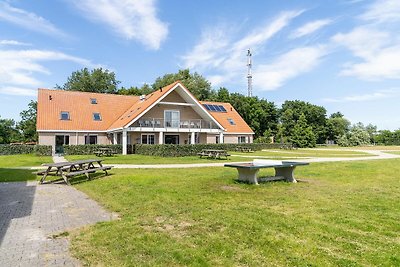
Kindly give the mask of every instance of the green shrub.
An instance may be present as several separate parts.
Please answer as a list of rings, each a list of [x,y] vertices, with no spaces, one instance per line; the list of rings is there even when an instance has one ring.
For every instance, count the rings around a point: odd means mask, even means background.
[[[4,145],[0,145],[0,155],[5,155],[26,154],[36,154],[40,156],[51,156],[52,154],[52,148],[51,146],[39,145],[34,145],[14,144],[8,144]]]
[[[109,148],[113,150],[115,152],[119,154],[122,154],[122,145],[65,145],[63,146],[64,150],[64,154],[69,155],[91,155],[100,148]],[[134,149],[133,145],[128,145],[128,153],[134,153]]]
[[[167,157],[190,156],[195,155],[200,152],[204,149],[218,149],[231,151],[235,151],[237,147],[246,147],[255,150],[270,149],[274,149],[281,148],[282,144],[255,143],[254,143],[250,144],[204,144],[184,145],[162,144],[147,145],[145,144],[138,144],[134,145],[135,153],[138,154],[156,156]]]

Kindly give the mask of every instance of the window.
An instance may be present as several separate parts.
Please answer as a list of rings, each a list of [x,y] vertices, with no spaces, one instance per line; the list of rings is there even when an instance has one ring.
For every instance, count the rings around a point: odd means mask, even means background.
[[[229,118],[228,119],[228,120],[230,124],[231,125],[235,125],[235,123],[233,119]]]
[[[97,144],[97,135],[86,135],[85,138],[85,144]]]
[[[216,144],[220,143],[218,134],[216,137]]]
[[[97,121],[101,121],[102,119],[101,118],[101,114],[99,113],[93,113],[93,120]]]
[[[95,98],[91,98],[90,100],[91,104],[97,104],[97,99]]]
[[[141,139],[141,143],[144,144],[154,144],[155,142],[155,135],[153,134],[142,134]]]
[[[238,139],[238,143],[246,143],[246,137],[244,136],[239,136]]]
[[[220,105],[204,104],[203,105],[208,111],[219,112],[226,112],[226,109],[221,105]]]
[[[70,117],[69,112],[63,111],[60,113],[60,119],[63,120],[70,120]]]
[[[179,128],[180,122],[180,112],[178,111],[169,110],[165,110],[164,114],[165,126],[166,127],[170,127]]]

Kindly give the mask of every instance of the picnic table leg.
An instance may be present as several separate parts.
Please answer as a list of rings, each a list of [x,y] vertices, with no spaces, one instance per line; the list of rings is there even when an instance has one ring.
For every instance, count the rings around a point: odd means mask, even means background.
[[[61,176],[64,180],[67,185],[70,185],[68,178],[64,173],[64,172],[61,168],[60,171]]]
[[[39,182],[39,184],[43,184],[44,181],[48,175],[48,174],[50,171],[52,167],[48,167],[44,174],[43,175]]]
[[[104,167],[103,166],[100,160],[98,163],[100,167]],[[107,177],[108,173],[106,169],[105,168],[104,171]]]
[[[258,185],[257,176],[259,169],[251,169],[237,168],[238,172],[238,180],[243,182],[247,182],[249,183]]]
[[[283,176],[287,182],[296,183],[297,183],[296,178],[295,180],[294,174],[295,166],[291,166],[293,167],[275,168],[275,176]]]

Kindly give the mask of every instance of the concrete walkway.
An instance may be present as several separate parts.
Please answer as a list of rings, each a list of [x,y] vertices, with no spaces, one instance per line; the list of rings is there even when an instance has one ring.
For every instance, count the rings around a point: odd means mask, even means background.
[[[94,201],[90,199],[83,193],[70,186],[51,184],[38,186],[36,182],[15,182],[11,183],[0,183],[0,266],[79,266],[79,262],[71,257],[69,253],[69,242],[68,237],[56,235],[66,231],[102,221],[107,221],[117,217],[107,212]]]

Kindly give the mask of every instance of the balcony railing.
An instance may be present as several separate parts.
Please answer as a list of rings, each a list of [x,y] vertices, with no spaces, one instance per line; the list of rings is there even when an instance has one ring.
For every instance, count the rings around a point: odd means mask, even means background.
[[[213,122],[200,119],[180,120],[167,120],[155,118],[141,118],[141,119],[135,122],[132,126],[133,127],[150,128],[170,128],[191,129],[219,129],[219,127]]]

